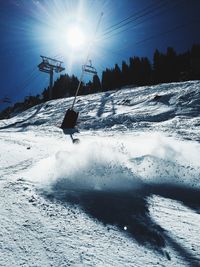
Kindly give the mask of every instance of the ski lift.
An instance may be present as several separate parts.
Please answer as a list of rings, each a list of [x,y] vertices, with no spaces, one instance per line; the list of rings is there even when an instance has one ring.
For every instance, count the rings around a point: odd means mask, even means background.
[[[79,90],[81,86],[84,74],[85,73],[94,74],[92,75],[97,75],[97,71],[92,65],[92,63],[90,59],[88,65],[87,63],[90,51],[89,50],[86,58],[85,65],[82,66],[82,71],[78,86],[76,91],[72,105],[66,112],[65,116],[61,125],[62,130],[67,129],[74,129],[76,125],[79,113],[74,110],[74,107]],[[103,14],[102,12],[101,14],[96,29],[94,37],[96,36]],[[76,143],[76,140],[73,140],[73,143]],[[93,43],[91,41],[90,47]]]
[[[93,61],[89,60],[89,64],[86,64],[82,66],[82,75],[80,80],[79,83],[73,103],[71,108],[68,109],[63,120],[62,125],[61,123],[61,128],[64,129],[74,128],[77,122],[78,117],[79,113],[79,112],[74,111],[74,109],[73,109],[77,94],[80,87],[81,86],[82,78],[84,74],[85,73],[94,74],[92,75],[97,75],[97,71],[96,71],[95,67],[92,66],[92,62]]]
[[[5,103],[12,103],[10,99],[11,98],[5,97],[2,99],[0,99],[0,102]]]
[[[4,99],[5,104],[6,103],[11,103],[11,102],[10,98],[6,97]]]
[[[89,64],[83,65],[82,67],[82,71],[90,74],[97,75],[97,69],[96,71],[95,67],[92,66],[92,62],[93,61],[89,60]]]

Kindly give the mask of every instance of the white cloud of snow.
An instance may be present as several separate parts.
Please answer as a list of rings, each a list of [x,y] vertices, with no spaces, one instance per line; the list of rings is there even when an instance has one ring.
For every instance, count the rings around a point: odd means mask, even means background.
[[[104,137],[86,137],[77,145],[69,145],[67,150],[60,149],[52,156],[41,161],[32,168],[26,175],[30,179],[40,184],[46,188],[58,182],[62,186],[63,190],[71,189],[82,190],[130,190],[138,188],[143,183],[178,183],[199,188],[199,184],[200,164],[198,160],[200,155],[200,146],[195,142],[187,142],[168,137],[160,133],[143,134],[143,133],[135,135],[120,135]]]

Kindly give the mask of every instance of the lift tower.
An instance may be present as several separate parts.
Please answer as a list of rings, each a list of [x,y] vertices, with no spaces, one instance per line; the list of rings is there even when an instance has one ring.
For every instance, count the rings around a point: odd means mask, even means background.
[[[52,99],[52,94],[53,80],[53,76],[54,70],[57,73],[61,72],[66,69],[65,68],[61,66],[63,62],[58,60],[43,56],[41,56],[42,60],[42,62],[38,65],[39,71],[47,73],[49,73],[50,77],[49,88],[49,99]]]

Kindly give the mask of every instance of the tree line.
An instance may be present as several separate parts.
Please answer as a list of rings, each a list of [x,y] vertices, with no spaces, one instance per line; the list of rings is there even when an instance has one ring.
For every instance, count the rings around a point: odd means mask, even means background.
[[[197,44],[192,46],[192,48],[184,53],[178,54],[176,52],[172,47],[168,47],[166,53],[163,53],[156,49],[153,56],[153,60],[152,64],[147,57],[130,57],[128,62],[122,60],[121,66],[115,64],[113,68],[106,68],[102,73],[101,81],[98,76],[94,75],[92,80],[87,83],[82,83],[79,95],[86,95],[92,93],[102,92],[116,89],[131,85],[134,86],[153,85],[154,84],[175,82],[191,80],[200,80],[200,45]],[[63,74],[54,83],[52,90],[52,98],[55,99],[74,96],[79,82],[79,79],[74,75]],[[45,88],[41,94],[41,95],[26,97],[23,102],[14,104],[14,107],[9,107],[0,113],[0,119],[9,118],[11,113],[13,115],[18,112],[49,100],[49,88]]]
[[[153,60],[153,65],[147,57],[130,57],[129,62],[122,61],[121,69],[117,63],[113,69],[106,69],[102,74],[102,87],[103,91],[119,88],[124,86],[133,85],[139,86],[146,85],[151,85],[161,83],[166,83],[183,81],[190,80],[200,80],[200,45],[193,45],[191,50],[181,54],[177,54],[172,47],[168,47],[166,53],[162,53],[156,49],[154,53]]]

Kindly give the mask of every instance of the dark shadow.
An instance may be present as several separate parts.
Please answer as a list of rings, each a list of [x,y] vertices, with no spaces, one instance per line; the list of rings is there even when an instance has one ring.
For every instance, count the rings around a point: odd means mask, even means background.
[[[37,108],[33,114],[27,118],[23,120],[19,121],[16,122],[2,127],[1,126],[0,130],[6,129],[14,127],[25,127],[30,125],[30,123],[25,123],[29,120],[35,117],[39,112],[43,106],[42,104],[40,105],[38,105]]]
[[[168,198],[182,202],[184,205],[192,209],[198,213],[200,212],[200,190],[193,188],[191,188],[174,184],[163,184],[159,185],[151,184],[153,185],[149,185],[148,188],[149,194],[153,194],[162,196],[163,197]]]
[[[173,96],[173,94],[168,94],[170,95],[155,95],[153,99],[153,101],[160,102],[161,103],[169,106],[170,104],[169,100],[170,102],[170,100]]]
[[[109,99],[109,94],[107,93],[103,95],[102,95],[101,99],[101,103],[97,112],[97,116],[100,117],[101,117],[104,111],[106,103]]]
[[[44,193],[46,197],[52,200],[52,201],[56,199],[64,204],[67,202],[73,204],[77,204],[88,214],[93,218],[101,222],[105,225],[114,225],[130,237],[135,239],[139,243],[149,247],[153,247],[162,254],[162,248],[165,248],[165,241],[162,233],[163,229],[152,220],[149,214],[148,205],[145,190],[132,191],[128,192],[97,191],[71,190],[64,188],[63,181],[53,184],[51,194]]]
[[[115,107],[113,98],[111,98],[112,108],[112,115],[115,115],[116,113],[116,108]]]
[[[165,232],[165,238],[167,241],[169,246],[180,255],[187,263],[189,267],[200,267],[200,259],[198,259],[191,254],[188,250],[178,243],[175,239]]]
[[[79,133],[78,129],[74,128],[70,128],[68,129],[62,129],[64,134],[70,136],[70,137],[72,141],[72,143],[77,144],[81,141],[80,140],[79,138],[75,138],[74,135],[75,133]]]
[[[185,205],[196,210],[200,207],[199,192],[200,191],[172,185],[155,185],[145,186],[139,190],[121,191],[116,192],[110,191],[81,190],[70,189],[66,184],[64,178],[52,185],[51,193],[43,192],[43,195],[52,201],[57,200],[64,205],[67,203],[74,205],[79,205],[88,215],[102,223],[109,229],[110,226],[115,226],[125,234],[147,248],[155,250],[165,256],[170,261],[170,255],[165,250],[166,244],[170,245],[188,264],[188,266],[196,266],[196,259],[191,260],[194,256],[174,240],[170,236],[164,229],[151,218],[149,210],[148,197],[154,194],[180,201]]]
[[[101,99],[101,103],[97,112],[97,116],[100,117],[101,117],[104,112],[106,103],[109,101],[111,101],[112,105],[112,115],[115,115],[116,113],[116,109],[115,109],[113,97],[110,96],[110,93],[105,93],[102,97]]]

